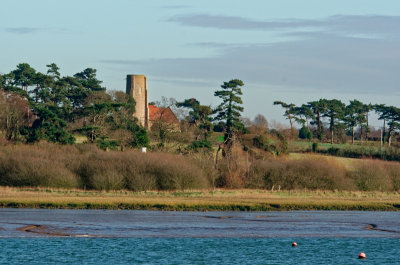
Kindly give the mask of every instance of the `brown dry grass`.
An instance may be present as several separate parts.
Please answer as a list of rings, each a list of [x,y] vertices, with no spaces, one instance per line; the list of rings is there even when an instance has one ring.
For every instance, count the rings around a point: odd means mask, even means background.
[[[182,192],[173,191],[167,192],[137,192],[121,191],[107,192],[76,190],[20,188],[0,187],[0,204],[4,206],[21,207],[77,208],[117,208],[140,209],[205,210],[284,210],[297,209],[350,210],[398,210],[400,203],[400,193],[371,192],[342,192],[320,191],[289,191],[273,192],[262,190],[197,190]]]

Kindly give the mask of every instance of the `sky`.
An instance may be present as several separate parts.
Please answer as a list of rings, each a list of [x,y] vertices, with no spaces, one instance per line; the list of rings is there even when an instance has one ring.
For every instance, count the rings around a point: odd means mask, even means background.
[[[61,75],[72,75],[89,67],[97,69],[98,76],[108,90],[125,90],[125,79],[127,74],[143,74],[147,76],[150,101],[160,100],[162,96],[175,98],[179,101],[194,97],[204,104],[216,107],[220,101],[213,95],[223,82],[236,78],[244,81],[243,94],[244,117],[254,118],[258,114],[264,115],[270,122],[274,120],[286,124],[281,107],[272,105],[275,99],[298,105],[322,98],[343,100],[347,105],[349,100],[358,99],[365,103],[379,103],[400,106],[400,0],[366,0],[282,0],[278,1],[234,0],[171,1],[163,0],[84,0],[2,0],[0,20],[0,73],[8,73],[20,63],[28,63],[38,71],[46,72],[46,64],[55,63],[60,67]],[[378,121],[372,117],[373,125],[379,126]]]

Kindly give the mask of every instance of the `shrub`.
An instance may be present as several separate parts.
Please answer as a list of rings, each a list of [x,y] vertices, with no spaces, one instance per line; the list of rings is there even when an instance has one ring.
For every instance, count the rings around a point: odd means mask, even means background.
[[[318,148],[318,143],[316,142],[315,141],[312,145],[312,150],[313,152],[317,152]]]
[[[392,181],[390,177],[386,168],[385,164],[380,161],[364,161],[359,165],[358,165],[352,173],[352,176],[358,188],[363,191],[375,191],[373,190],[384,191],[393,190]]]
[[[132,132],[132,140],[130,144],[130,146],[135,148],[138,147],[149,147],[149,140],[147,132],[144,128],[132,123],[128,125],[128,129]]]
[[[387,171],[392,183],[392,187],[394,191],[400,191],[400,165],[396,163],[396,164],[391,163],[387,163],[386,168]]]
[[[299,138],[302,139],[306,139],[311,140],[312,138],[312,132],[305,127],[303,126],[299,131]]]
[[[336,162],[325,159],[310,159],[296,160],[274,159],[273,160],[259,161],[255,161],[252,166],[252,171],[249,175],[247,186],[253,188],[264,188],[269,189],[280,186],[283,189],[303,189],[305,188],[314,190],[317,189],[326,189],[330,190],[339,189],[352,189],[347,178],[347,173],[344,167]]]
[[[9,186],[40,186],[70,188],[80,188],[102,190],[126,189],[138,191],[145,190],[192,189],[208,188],[208,180],[202,169],[191,159],[177,155],[161,153],[151,153],[143,154],[137,151],[119,152],[115,151],[105,152],[98,149],[94,145],[64,146],[52,144],[42,144],[34,146],[10,146],[0,148],[0,185]]]
[[[255,146],[257,148],[265,150],[265,151],[269,151],[269,148],[270,142],[268,138],[264,137],[264,135],[258,135],[253,138],[253,146]]]
[[[200,149],[207,149],[211,150],[212,148],[212,147],[211,143],[207,140],[194,140],[187,148],[188,150],[192,150],[197,151]]]
[[[328,149],[328,153],[331,155],[335,155],[335,156],[339,155],[340,149],[336,147],[331,147]]]
[[[120,141],[114,140],[110,140],[103,138],[104,139],[100,139],[96,142],[98,147],[103,150],[118,150],[121,144]]]
[[[60,147],[55,145],[51,153],[49,150],[49,145],[45,145],[41,147],[21,146],[10,146],[2,148],[0,154],[0,185],[7,186],[44,186],[51,187],[74,188],[78,187],[78,177],[67,167],[75,165],[70,160],[73,156],[74,152],[73,148],[67,147]],[[61,151],[64,150],[65,154]]]

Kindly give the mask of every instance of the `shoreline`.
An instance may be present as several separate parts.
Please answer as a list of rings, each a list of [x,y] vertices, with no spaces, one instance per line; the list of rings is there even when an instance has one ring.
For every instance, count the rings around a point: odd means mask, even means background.
[[[122,210],[153,210],[176,211],[280,211],[303,210],[366,211],[400,211],[400,193],[396,192],[389,193],[385,192],[333,191],[277,191],[255,190],[229,190],[225,189],[211,190],[176,191],[149,191],[145,192],[119,191],[95,191],[46,188],[30,188],[0,187],[0,208],[22,208],[73,209],[99,209]]]

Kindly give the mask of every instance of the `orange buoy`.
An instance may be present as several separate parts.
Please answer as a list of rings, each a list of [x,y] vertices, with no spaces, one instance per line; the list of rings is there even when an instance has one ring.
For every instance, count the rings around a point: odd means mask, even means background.
[[[358,258],[361,259],[366,259],[366,254],[364,252],[360,252],[362,253],[359,253]]]
[[[292,245],[292,247],[297,247],[297,243],[295,242],[293,242]]]

